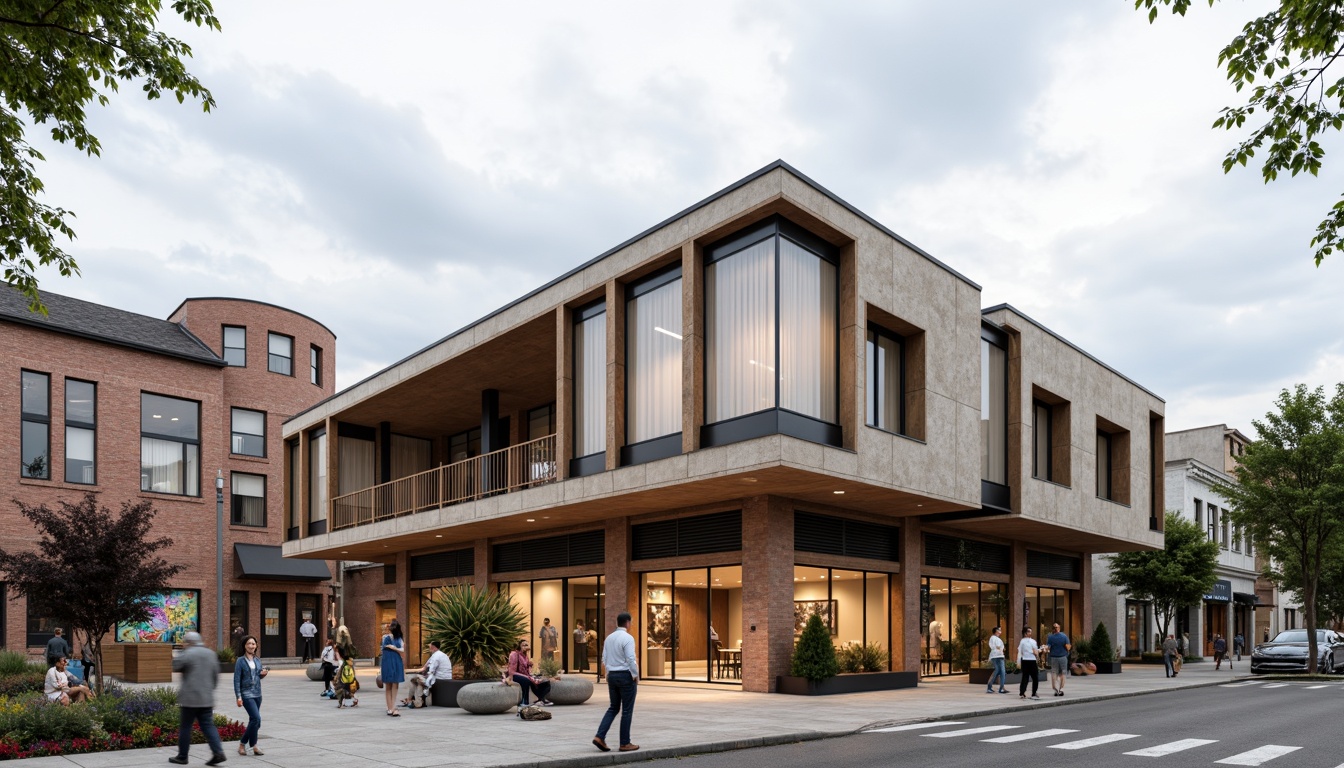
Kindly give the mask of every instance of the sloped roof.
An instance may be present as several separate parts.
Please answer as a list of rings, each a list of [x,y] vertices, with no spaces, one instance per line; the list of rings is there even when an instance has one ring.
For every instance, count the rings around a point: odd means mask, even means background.
[[[0,285],[0,320],[144,351],[222,367],[226,363],[201,341],[179,324],[45,291],[40,292],[41,300],[49,311],[46,316],[29,310],[27,297],[10,286]]]

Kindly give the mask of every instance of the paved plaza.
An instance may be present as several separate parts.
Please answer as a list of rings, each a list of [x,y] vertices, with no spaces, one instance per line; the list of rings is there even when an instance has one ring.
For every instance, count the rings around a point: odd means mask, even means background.
[[[600,753],[589,743],[607,704],[604,684],[584,706],[554,707],[552,720],[525,722],[510,715],[476,716],[454,708],[403,710],[399,719],[386,716],[382,696],[366,670],[359,708],[337,710],[335,704],[318,696],[321,687],[298,669],[275,670],[265,683],[260,757],[238,757],[236,742],[225,744],[230,765],[339,768],[466,766],[543,766],[553,768],[592,766],[837,736],[876,725],[1055,706],[1078,701],[1224,683],[1249,674],[1249,659],[1232,670],[1215,671],[1212,662],[1189,664],[1177,679],[1165,679],[1161,666],[1127,665],[1123,674],[1069,678],[1065,698],[1052,697],[1045,682],[1041,702],[1020,701],[1016,695],[987,695],[981,686],[968,684],[964,676],[923,681],[916,689],[822,697],[800,697],[677,684],[645,683],[640,686],[632,736],[642,750],[632,753]],[[159,748],[65,757],[36,758],[23,761],[25,768],[165,766],[174,749]],[[221,676],[216,711],[245,722],[245,713],[233,702],[230,677]],[[210,755],[205,745],[193,745],[191,764],[202,764]],[[614,728],[608,742],[617,741]]]

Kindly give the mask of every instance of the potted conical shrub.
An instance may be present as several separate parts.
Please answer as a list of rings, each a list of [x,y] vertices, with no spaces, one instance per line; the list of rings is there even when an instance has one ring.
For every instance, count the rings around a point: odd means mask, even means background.
[[[1121,662],[1115,657],[1115,650],[1106,626],[1103,622],[1099,622],[1090,640],[1089,648],[1091,659],[1095,665],[1097,674],[1121,674]]]
[[[476,712],[479,699],[480,712],[504,712],[518,702],[519,688],[499,684],[500,670],[507,662],[508,654],[527,630],[527,618],[520,608],[504,593],[463,585],[442,590],[422,608],[421,625],[425,641],[438,640],[442,651],[454,662],[462,666],[461,679],[437,681],[431,689],[431,702],[437,706],[462,706]],[[483,686],[482,691],[474,691],[464,700],[459,693],[469,685]],[[492,687],[506,690],[487,692],[483,687]],[[506,707],[496,708],[511,698]]]

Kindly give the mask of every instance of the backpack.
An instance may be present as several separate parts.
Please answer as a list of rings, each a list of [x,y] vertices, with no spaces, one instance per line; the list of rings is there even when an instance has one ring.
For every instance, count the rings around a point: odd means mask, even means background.
[[[348,661],[342,663],[338,678],[338,682],[342,685],[347,687],[350,693],[358,691],[359,687],[354,668]]]
[[[552,713],[541,706],[536,704],[520,707],[518,711],[518,716],[522,719],[530,721],[535,720],[548,720],[552,718]]]

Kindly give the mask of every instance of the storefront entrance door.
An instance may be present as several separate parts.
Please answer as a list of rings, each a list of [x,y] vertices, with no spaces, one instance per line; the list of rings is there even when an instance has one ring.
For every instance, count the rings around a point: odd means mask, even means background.
[[[260,638],[260,656],[272,658],[288,656],[286,642],[288,636],[286,625],[287,594],[283,593],[262,592],[259,597],[262,611],[262,624]]]

